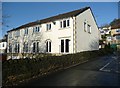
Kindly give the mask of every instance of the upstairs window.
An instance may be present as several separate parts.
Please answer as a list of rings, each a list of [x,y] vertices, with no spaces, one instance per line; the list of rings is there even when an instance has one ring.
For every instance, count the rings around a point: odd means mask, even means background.
[[[90,32],[91,34],[91,25],[88,24],[87,29],[89,34]]]
[[[84,30],[86,33],[87,29],[87,24],[88,23],[84,22]]]
[[[69,19],[67,20],[60,21],[60,28],[65,28],[70,26],[70,20]]]
[[[67,25],[69,28],[70,24],[69,20],[67,20],[67,21]]]
[[[66,20],[64,20],[63,23],[63,28],[67,27],[66,26]]]
[[[118,35],[117,34],[116,39],[120,40],[120,35]]]
[[[120,33],[120,29],[116,29],[116,32]]]
[[[40,27],[34,27],[33,29],[33,33],[39,32],[40,31]]]
[[[12,32],[10,32],[8,36],[10,37],[8,38],[12,38]]]
[[[47,31],[50,30],[51,30],[51,24],[47,24],[46,27],[47,27]]]
[[[29,34],[28,33],[28,29],[25,29],[24,32],[25,35]]]
[[[3,45],[2,47],[4,47],[4,42]]]
[[[18,37],[20,36],[20,30],[16,31],[15,32],[15,36]]]
[[[62,28],[62,20],[60,23],[60,27]]]

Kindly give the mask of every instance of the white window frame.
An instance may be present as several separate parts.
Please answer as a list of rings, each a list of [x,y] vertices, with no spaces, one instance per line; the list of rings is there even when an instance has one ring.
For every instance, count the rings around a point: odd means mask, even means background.
[[[87,24],[87,29],[88,33],[92,34],[91,33],[91,25],[89,24]]]
[[[70,39],[68,38],[64,38],[66,39],[60,39],[60,53],[68,53],[70,52]],[[61,52],[62,49],[61,48],[62,44],[61,46],[61,40],[65,41],[64,42],[64,50],[65,51]],[[68,40],[69,44],[68,42],[69,46],[68,44],[69,49],[68,47],[68,52],[66,50],[66,40]]]
[[[46,53],[51,53],[52,49],[52,44],[51,40],[46,40]],[[47,45],[48,43],[48,47]]]
[[[86,33],[87,29],[87,22],[84,22],[84,30]]]
[[[65,20],[61,20],[60,23],[60,28],[67,28],[70,27],[70,19],[63,19]],[[66,26],[64,27],[64,21],[65,23]],[[69,21],[69,26],[68,24]]]
[[[46,31],[50,31],[52,27],[51,23],[47,23],[46,26]]]
[[[12,32],[10,32],[9,35],[9,39],[13,38],[12,37]]]
[[[24,35],[28,35],[29,32],[27,27],[25,30],[24,28]]]
[[[34,28],[33,26],[33,33],[37,33],[40,32],[40,27],[39,26],[35,26]],[[38,31],[38,29],[39,29],[39,30]]]

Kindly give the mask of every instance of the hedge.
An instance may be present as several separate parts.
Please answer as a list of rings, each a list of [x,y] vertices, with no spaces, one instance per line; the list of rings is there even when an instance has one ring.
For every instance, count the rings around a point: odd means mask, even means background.
[[[60,69],[64,69],[66,67],[76,64],[81,63],[87,60],[91,60],[100,56],[101,56],[111,53],[111,50],[107,50],[101,49],[103,50],[95,51],[91,51],[78,53],[74,54],[70,54],[59,56],[53,56],[47,55],[49,56],[42,57],[38,55],[37,58],[29,59],[30,58],[23,59],[19,59],[4,61],[2,65],[3,69],[2,73],[3,75],[3,86],[13,85],[17,84],[21,81],[25,81],[24,80],[40,75],[39,76],[47,74],[51,72],[53,72]]]

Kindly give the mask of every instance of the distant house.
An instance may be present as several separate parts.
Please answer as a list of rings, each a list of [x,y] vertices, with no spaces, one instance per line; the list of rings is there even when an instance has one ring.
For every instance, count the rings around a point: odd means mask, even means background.
[[[101,38],[100,36],[99,48],[105,48],[105,45],[110,44],[110,43],[112,40],[111,31],[111,27],[109,26],[105,26],[107,27],[99,27],[100,33]]]
[[[7,35],[5,35],[3,39],[0,40],[0,54],[7,53]]]
[[[90,7],[85,7],[85,8],[61,14],[51,17],[26,24],[14,29],[8,31],[8,38],[7,43],[8,41],[8,47],[7,52],[10,53],[43,53],[62,54],[67,54],[80,52],[85,51],[99,50],[99,41],[98,28],[94,17]]]
[[[117,48],[120,49],[120,22],[119,24],[112,26],[111,27],[111,34],[113,38],[112,39],[111,45],[112,44],[116,44]]]

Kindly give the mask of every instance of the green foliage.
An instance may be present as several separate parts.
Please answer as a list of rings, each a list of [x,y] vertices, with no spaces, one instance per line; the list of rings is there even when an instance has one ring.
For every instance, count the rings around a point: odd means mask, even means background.
[[[54,56],[48,55],[48,56],[46,55],[45,57],[41,57],[41,54],[37,55],[37,58],[30,59],[30,58],[23,59],[19,59],[4,61],[2,65],[3,69],[3,85],[12,85],[19,82],[19,81],[23,80],[39,75],[47,74],[51,72],[53,72],[57,70],[62,69],[69,66],[79,63],[81,63],[87,60],[91,60],[96,58],[100,56],[102,56],[108,54],[108,50],[106,53],[106,50],[102,49],[98,51],[92,51],[84,52],[73,54],[58,56]]]

